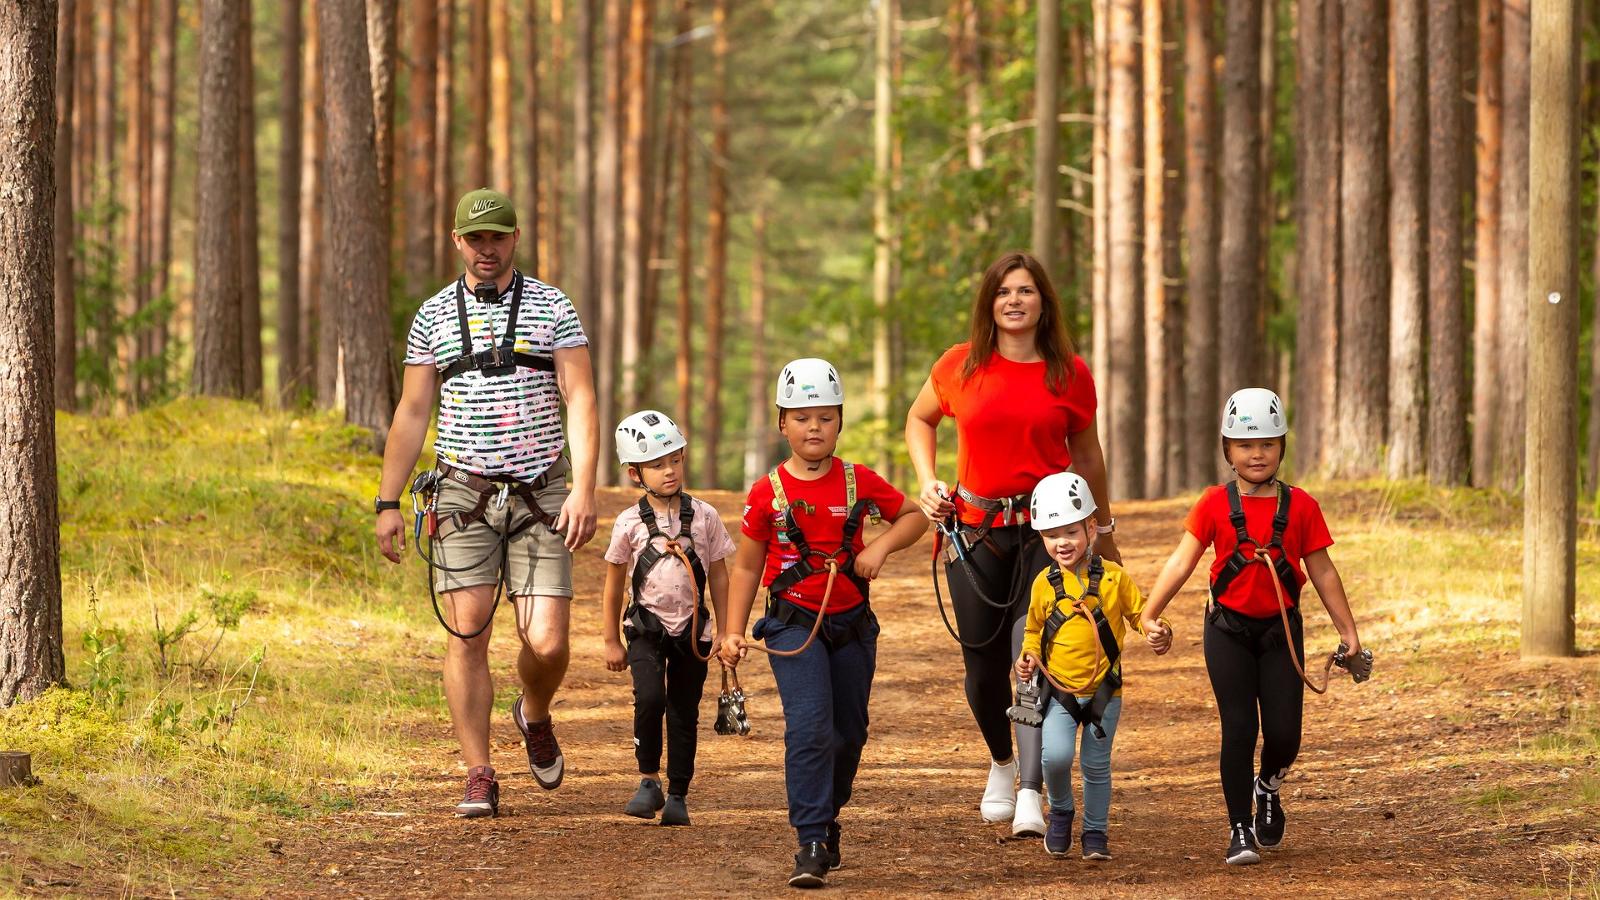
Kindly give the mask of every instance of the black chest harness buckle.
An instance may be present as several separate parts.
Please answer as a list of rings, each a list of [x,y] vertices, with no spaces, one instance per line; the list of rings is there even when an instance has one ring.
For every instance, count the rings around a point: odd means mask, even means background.
[[[472,352],[473,343],[465,301],[465,275],[455,281],[456,307],[462,351],[462,355],[440,367],[440,388],[454,377],[469,371],[476,371],[487,377],[511,376],[519,367],[554,373],[553,356],[520,352],[515,350],[516,330],[524,289],[524,277],[518,271],[513,278],[513,293],[504,336],[485,350]]]

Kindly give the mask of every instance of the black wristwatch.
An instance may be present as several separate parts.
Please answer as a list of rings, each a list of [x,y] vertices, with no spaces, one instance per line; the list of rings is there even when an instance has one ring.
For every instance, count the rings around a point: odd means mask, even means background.
[[[387,501],[375,496],[374,501],[374,510],[375,514],[380,513],[386,510],[399,510],[401,506],[399,499]]]

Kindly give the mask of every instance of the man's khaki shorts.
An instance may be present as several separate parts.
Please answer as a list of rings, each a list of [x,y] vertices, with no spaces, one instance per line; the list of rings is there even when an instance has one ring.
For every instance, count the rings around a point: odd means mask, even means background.
[[[508,493],[504,507],[497,509],[492,496],[482,519],[433,544],[434,561],[442,566],[462,571],[434,570],[435,588],[439,593],[499,582],[501,557],[499,546],[500,534],[508,528],[519,528],[533,518],[522,498]],[[562,538],[544,524],[530,524],[510,539],[506,559],[509,591],[512,596],[572,597],[572,560]],[[440,484],[435,508],[441,521],[454,512],[469,512],[479,500],[478,493],[446,478]],[[535,495],[541,508],[554,518],[571,491],[565,482],[566,461],[560,458],[551,468],[553,482]]]

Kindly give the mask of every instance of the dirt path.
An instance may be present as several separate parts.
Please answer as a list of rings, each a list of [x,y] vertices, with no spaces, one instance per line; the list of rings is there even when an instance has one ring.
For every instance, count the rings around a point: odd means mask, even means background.
[[[846,868],[830,876],[830,886],[854,893],[1043,895],[1064,888],[1100,896],[1293,895],[1298,896],[1501,895],[1512,885],[1566,894],[1570,869],[1541,848],[1584,839],[1596,817],[1582,810],[1559,826],[1525,834],[1465,808],[1459,794],[1478,774],[1444,761],[1455,754],[1516,741],[1511,717],[1471,698],[1506,677],[1511,661],[1463,661],[1434,690],[1395,695],[1379,678],[1357,690],[1347,680],[1308,704],[1304,751],[1285,791],[1290,835],[1263,865],[1232,871],[1220,863],[1227,830],[1216,770],[1218,726],[1199,648],[1200,593],[1190,590],[1171,610],[1179,641],[1173,653],[1159,659],[1136,647],[1126,657],[1125,711],[1116,741],[1110,839],[1116,860],[1101,865],[1046,857],[1038,841],[1011,841],[1008,828],[983,824],[976,809],[988,760],[962,698],[960,655],[938,620],[928,588],[928,545],[895,558],[873,592],[883,629],[872,706],[872,728],[854,798],[842,817]],[[494,657],[500,693],[494,725],[494,761],[503,783],[500,818],[468,822],[450,816],[464,777],[446,723],[398,738],[413,744],[415,764],[392,792],[362,796],[357,809],[323,818],[288,836],[263,877],[311,897],[491,897],[740,895],[783,891],[793,849],[784,804],[780,707],[766,662],[756,657],[743,666],[753,732],[746,740],[713,734],[716,675],[708,682],[690,828],[664,829],[620,814],[637,781],[632,755],[629,681],[601,665],[597,601],[587,599],[575,608],[573,662],[555,714],[569,772],[560,790],[546,794],[533,783],[506,707],[512,695],[510,631],[501,630]],[[1143,587],[1151,584],[1183,513],[1178,504],[1128,504],[1117,509],[1130,549],[1128,564]],[[579,584],[600,583],[599,541],[579,556]],[[1523,681],[1580,677],[1558,667],[1545,672],[1515,671]],[[1319,650],[1330,634],[1318,609],[1311,644]],[[740,497],[707,494],[725,513],[739,510]],[[602,499],[603,510],[625,502],[620,494]]]

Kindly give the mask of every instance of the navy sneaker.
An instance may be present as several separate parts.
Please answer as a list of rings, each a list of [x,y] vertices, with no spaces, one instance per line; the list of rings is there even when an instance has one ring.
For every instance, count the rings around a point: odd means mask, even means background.
[[[1227,865],[1234,866],[1249,865],[1259,863],[1261,859],[1256,842],[1248,824],[1241,822],[1232,826],[1230,843],[1225,857]]]
[[[1276,791],[1268,792],[1259,790],[1255,791],[1256,809],[1254,823],[1254,835],[1259,848],[1270,849],[1278,847],[1283,839],[1286,825],[1280,794]]]
[[[839,870],[842,866],[840,848],[841,828],[835,821],[829,824],[825,844],[828,856],[828,866],[830,870]]]
[[[1075,811],[1061,813],[1051,810],[1048,815],[1047,829],[1044,838],[1044,846],[1048,854],[1054,857],[1066,857],[1070,849],[1072,828]]]
[[[828,851],[822,842],[813,842],[803,845],[795,857],[795,867],[788,881],[790,887],[803,888],[817,888],[825,885],[829,864]]]
[[[1085,830],[1081,836],[1082,858],[1086,860],[1103,861],[1112,859],[1106,834],[1102,831],[1094,830]]]
[[[644,776],[641,781],[637,791],[625,807],[625,813],[630,816],[646,819],[654,819],[657,811],[661,809],[665,803],[661,786],[658,780]]]

